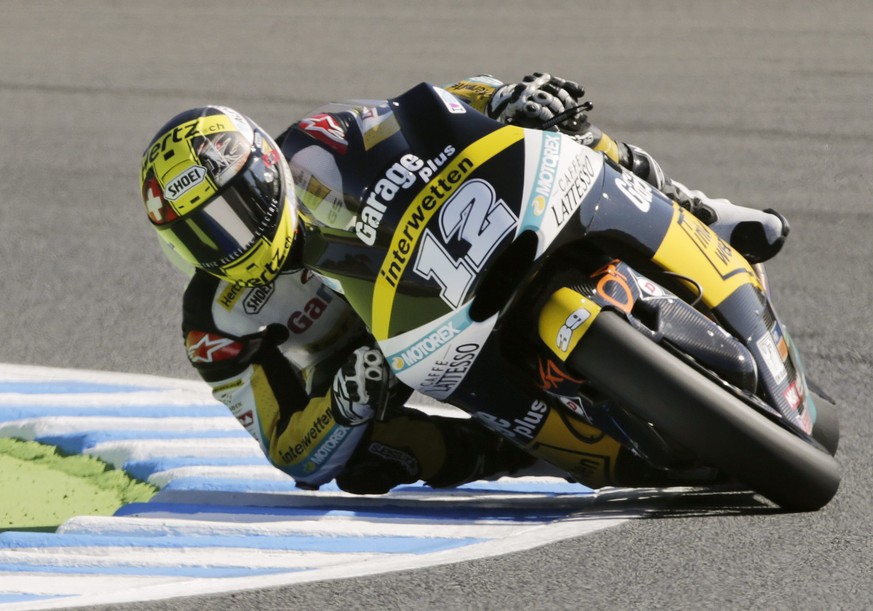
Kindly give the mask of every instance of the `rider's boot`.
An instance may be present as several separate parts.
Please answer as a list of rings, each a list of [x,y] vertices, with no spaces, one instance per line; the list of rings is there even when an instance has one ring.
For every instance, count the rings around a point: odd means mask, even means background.
[[[431,476],[424,479],[425,483],[434,488],[454,487],[470,482],[482,480],[493,480],[506,476],[518,475],[535,464],[537,459],[511,442],[495,433],[490,431],[474,420],[446,419],[450,420],[443,429],[446,441],[450,444],[450,450],[441,468]]]
[[[513,474],[532,465],[537,460],[510,442],[484,428],[476,420],[431,415],[407,408],[389,416],[386,420],[373,423],[344,470],[336,479],[338,486],[344,491],[356,494],[382,494],[399,485],[422,481],[434,488],[455,487],[472,481],[495,478]]]
[[[675,201],[705,223],[722,239],[729,243],[752,264],[761,263],[772,258],[780,251],[790,230],[789,225],[784,216],[771,209],[759,210],[733,204],[729,200],[710,198],[700,191],[690,189],[683,184],[666,176],[658,163],[649,153],[633,145],[625,144],[621,164]]]
[[[774,257],[781,249],[790,231],[789,223],[783,215],[772,209],[759,210],[733,204],[728,199],[710,198],[701,192],[690,190],[682,184],[674,181],[661,187],[663,191],[707,225],[721,238],[730,244],[751,263],[761,263]]]

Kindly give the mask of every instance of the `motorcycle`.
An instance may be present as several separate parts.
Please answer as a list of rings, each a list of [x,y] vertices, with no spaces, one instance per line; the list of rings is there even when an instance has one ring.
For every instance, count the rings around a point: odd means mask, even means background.
[[[305,239],[304,265],[347,300],[368,326],[397,378],[411,389],[459,408],[578,481],[610,466],[576,441],[607,434],[659,469],[690,464],[714,469],[791,511],[817,510],[829,502],[839,488],[840,472],[835,457],[840,432],[834,402],[806,376],[795,344],[773,307],[763,266],[751,264],[692,214],[610,159],[562,134],[500,124],[468,108],[440,88],[424,82],[380,107],[363,110],[365,139],[392,123],[391,138],[379,135],[384,163],[365,164],[357,178],[359,196],[344,197],[353,219],[304,208],[300,211]]]

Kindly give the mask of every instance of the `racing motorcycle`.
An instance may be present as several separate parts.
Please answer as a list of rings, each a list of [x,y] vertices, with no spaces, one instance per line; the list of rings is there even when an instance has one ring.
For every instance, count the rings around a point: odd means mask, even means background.
[[[392,123],[391,138],[382,140],[384,163],[361,168],[360,197],[344,197],[353,220],[306,209],[300,211],[306,234],[304,264],[349,302],[369,327],[397,378],[415,391],[459,408],[580,481],[605,464],[576,442],[606,433],[659,469],[691,464],[716,470],[791,511],[819,510],[838,490],[841,472],[834,458],[840,433],[834,402],[806,377],[795,343],[773,308],[763,267],[751,264],[692,214],[610,159],[560,133],[503,125],[473,111],[440,88],[423,83],[378,108],[362,108],[364,139]]]

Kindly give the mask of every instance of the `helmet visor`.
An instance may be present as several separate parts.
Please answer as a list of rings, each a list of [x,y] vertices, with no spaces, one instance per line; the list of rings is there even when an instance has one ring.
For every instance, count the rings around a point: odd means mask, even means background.
[[[283,186],[285,179],[277,150],[265,156],[256,146],[252,152],[243,169],[213,198],[176,222],[159,228],[166,240],[186,258],[196,265],[207,270],[225,265],[240,257],[261,237],[273,238],[281,216],[281,207],[284,203]]]

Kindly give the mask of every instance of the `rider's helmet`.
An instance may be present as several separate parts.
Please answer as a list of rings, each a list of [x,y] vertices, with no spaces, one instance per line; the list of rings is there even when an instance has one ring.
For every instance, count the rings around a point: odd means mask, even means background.
[[[191,109],[178,115],[161,128],[144,152],[141,171],[141,192],[149,219],[171,256],[234,284],[256,286],[268,283],[278,275],[290,252],[297,224],[297,213],[290,170],[276,143],[252,120],[229,108],[218,106]]]

